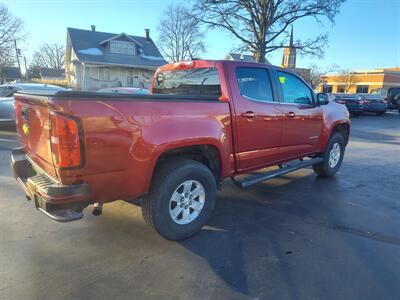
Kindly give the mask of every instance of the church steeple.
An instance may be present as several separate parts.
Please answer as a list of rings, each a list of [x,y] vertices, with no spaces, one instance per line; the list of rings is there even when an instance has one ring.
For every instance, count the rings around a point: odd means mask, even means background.
[[[292,25],[290,37],[289,44],[288,46],[284,48],[282,62],[281,66],[284,68],[296,68],[296,47],[294,46],[293,33],[293,27]]]
[[[291,28],[291,32],[289,46],[290,48],[294,48],[293,41],[293,25]]]

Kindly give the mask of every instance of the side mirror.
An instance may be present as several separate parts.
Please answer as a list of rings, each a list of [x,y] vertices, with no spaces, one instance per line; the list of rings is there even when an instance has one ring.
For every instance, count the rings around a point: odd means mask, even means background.
[[[320,105],[325,105],[329,103],[328,95],[325,93],[318,93],[317,96],[317,103]]]

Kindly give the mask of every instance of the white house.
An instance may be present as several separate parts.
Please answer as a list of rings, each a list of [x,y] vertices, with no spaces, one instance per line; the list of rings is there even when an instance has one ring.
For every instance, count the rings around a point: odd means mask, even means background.
[[[92,26],[92,30],[86,30],[71,28],[67,29],[66,55],[65,72],[66,78],[70,86],[75,90],[94,91],[107,87],[143,87],[148,88],[151,83],[152,76],[157,68],[167,63],[162,56],[149,35],[149,30],[145,28],[145,33],[144,37],[128,35],[124,33],[117,34],[111,33],[99,32],[95,30],[95,26]]]

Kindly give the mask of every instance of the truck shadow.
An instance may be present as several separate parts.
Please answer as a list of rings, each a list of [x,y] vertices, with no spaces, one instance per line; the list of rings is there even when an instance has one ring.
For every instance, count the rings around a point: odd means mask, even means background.
[[[284,187],[265,184],[261,184],[248,190],[241,191],[232,184],[225,184],[223,192],[218,195],[216,208],[213,216],[201,233],[180,243],[183,247],[197,255],[204,258],[216,274],[227,284],[232,288],[245,295],[254,297],[268,294],[266,287],[270,285],[268,273],[280,278],[281,284],[286,291],[288,298],[297,299],[301,297],[296,280],[290,269],[290,256],[297,251],[293,247],[293,232],[288,230],[286,218],[276,209],[282,205],[292,207],[292,214],[296,209],[300,210],[299,215],[303,215],[305,211],[300,208],[295,208],[291,205],[292,199],[284,195],[283,190],[288,188],[292,185],[296,186],[310,179],[300,178],[295,180],[291,179]]]

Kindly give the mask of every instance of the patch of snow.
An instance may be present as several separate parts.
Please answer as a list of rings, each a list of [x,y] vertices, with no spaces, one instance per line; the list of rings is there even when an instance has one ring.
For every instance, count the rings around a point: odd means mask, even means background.
[[[164,59],[162,57],[156,56],[149,56],[142,54],[140,56],[145,59],[151,60],[155,60],[159,61],[159,60],[163,61]]]
[[[139,55],[139,56],[145,59],[152,60],[163,61],[165,60],[161,57],[157,56],[149,56],[145,55],[143,49],[141,48],[138,49]]]
[[[100,49],[96,48],[90,48],[86,49],[78,50],[78,52],[83,54],[90,55],[98,56],[103,55],[103,54]]]

